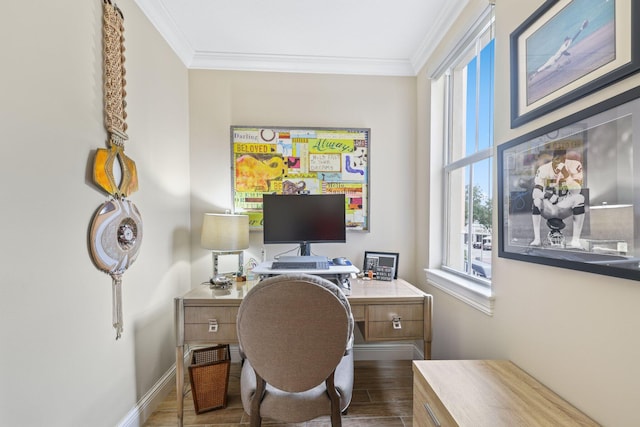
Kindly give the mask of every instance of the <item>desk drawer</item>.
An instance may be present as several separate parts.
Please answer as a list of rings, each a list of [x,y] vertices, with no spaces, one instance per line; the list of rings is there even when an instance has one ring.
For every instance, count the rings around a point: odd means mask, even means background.
[[[198,324],[185,324],[184,329],[184,336],[185,342],[204,341],[214,343],[229,344],[238,343],[237,335],[236,324],[218,324],[217,332],[209,332],[209,323],[204,324],[200,323]]]
[[[365,321],[366,317],[365,316],[365,305],[351,305],[352,314],[354,318],[354,321],[358,322]]]
[[[424,323],[421,321],[406,321],[402,320],[400,329],[394,329],[392,321],[384,322],[367,322],[367,326],[368,330],[365,339],[372,341],[401,340],[410,340],[423,339]]]
[[[367,309],[366,335],[364,339],[373,341],[380,340],[399,340],[424,339],[424,308],[423,304],[407,304],[405,305],[369,305]],[[400,318],[399,322],[400,328],[394,327],[394,318]]]
[[[369,321],[391,321],[395,317],[399,317],[404,321],[409,321],[413,320],[422,321],[424,320],[424,305],[421,303],[418,304],[390,305],[385,304],[379,305],[369,305],[367,316]]]
[[[184,310],[184,336],[185,342],[200,341],[204,341],[220,343],[237,343],[236,319],[238,311],[238,307],[212,306],[186,306]],[[217,330],[210,332],[210,321],[214,321],[217,326]]]
[[[184,320],[185,324],[192,323],[208,323],[210,319],[216,319],[219,324],[226,323],[236,323],[239,306],[232,307],[220,306],[186,306],[184,309]]]

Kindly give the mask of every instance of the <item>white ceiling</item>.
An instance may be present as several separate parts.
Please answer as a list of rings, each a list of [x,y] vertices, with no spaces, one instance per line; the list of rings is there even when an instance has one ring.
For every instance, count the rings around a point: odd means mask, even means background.
[[[451,23],[469,0],[188,0],[135,0],[138,5],[187,67],[194,69],[241,70],[347,74],[414,76],[423,65]]]

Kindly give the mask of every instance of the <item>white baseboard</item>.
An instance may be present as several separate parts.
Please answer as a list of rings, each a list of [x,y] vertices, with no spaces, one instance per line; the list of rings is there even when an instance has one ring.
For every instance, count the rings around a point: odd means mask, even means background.
[[[173,365],[160,379],[137,403],[117,425],[119,427],[141,427],[148,418],[164,400],[169,393],[175,389],[176,385],[175,375],[177,366]],[[354,360],[404,360],[421,359],[423,356],[419,349],[413,344],[354,344]],[[231,346],[230,349],[232,362],[239,362],[240,358],[239,351],[237,346]],[[188,353],[185,358],[185,366],[187,366],[188,360]]]
[[[165,399],[168,394],[176,389],[176,365],[174,364],[160,379],[137,403],[117,425],[117,427],[141,427]],[[188,363],[189,352],[186,353],[184,362],[186,367]]]
[[[176,388],[176,368],[174,364],[170,370],[166,372],[163,376],[137,403],[135,407],[131,409],[127,415],[118,423],[117,427],[141,427],[144,423],[152,414],[155,410],[164,400],[168,394]]]

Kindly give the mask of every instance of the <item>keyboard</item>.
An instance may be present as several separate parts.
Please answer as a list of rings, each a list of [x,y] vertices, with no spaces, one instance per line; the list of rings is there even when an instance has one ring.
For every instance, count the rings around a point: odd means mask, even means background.
[[[289,257],[280,257],[278,261],[274,261],[271,267],[272,269],[293,270],[329,270],[329,261],[327,257],[295,256],[291,256]]]
[[[329,263],[327,262],[273,262],[271,269],[294,270],[329,270]]]

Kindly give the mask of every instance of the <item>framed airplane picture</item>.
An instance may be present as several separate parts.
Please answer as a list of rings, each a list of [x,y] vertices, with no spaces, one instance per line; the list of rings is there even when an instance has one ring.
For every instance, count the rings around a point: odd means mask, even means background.
[[[511,84],[511,127],[515,128],[615,82],[637,71],[640,67],[640,44],[634,41],[640,39],[640,3],[626,0],[548,0],[510,35]]]

